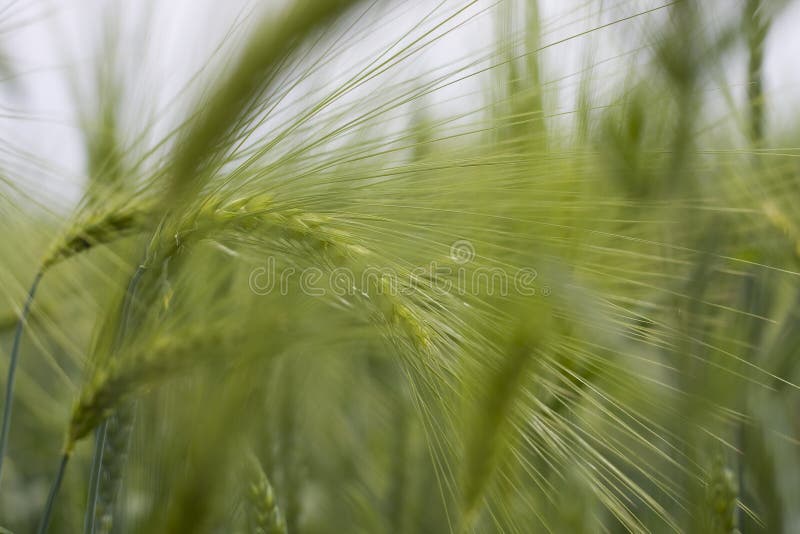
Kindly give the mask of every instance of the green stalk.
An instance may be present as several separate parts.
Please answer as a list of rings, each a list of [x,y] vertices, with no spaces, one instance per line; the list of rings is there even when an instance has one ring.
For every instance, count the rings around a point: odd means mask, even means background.
[[[101,477],[101,470],[105,448],[106,436],[108,424],[108,419],[97,428],[95,444],[90,474],[89,491],[87,502],[87,506],[84,521],[84,533],[94,534],[95,530],[96,516],[96,506],[98,493]]]
[[[769,21],[764,19],[760,9],[762,4],[761,0],[748,0],[746,7],[745,18],[749,54],[748,61],[748,86],[747,93],[750,115],[749,133],[753,144],[758,147],[761,143],[764,133],[764,109],[763,76],[764,46],[769,27]]]
[[[19,350],[25,323],[27,319],[35,294],[44,271],[40,270],[36,275],[30,289],[21,315],[19,320],[13,341],[9,365],[3,414],[2,428],[0,431],[0,482],[2,479],[2,470],[7,444],[12,412],[13,394],[13,390],[16,370],[19,359]]]
[[[55,501],[66,470],[66,466],[71,455],[71,450],[66,450],[63,454],[61,459],[56,477],[49,493],[43,516],[36,534],[45,534],[48,530]]]

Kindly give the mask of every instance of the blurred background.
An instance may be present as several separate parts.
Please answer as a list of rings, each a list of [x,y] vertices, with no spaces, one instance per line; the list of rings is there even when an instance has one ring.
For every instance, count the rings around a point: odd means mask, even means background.
[[[800,368],[797,357],[800,293],[800,132],[799,1],[770,0],[646,1],[469,0],[161,1],[16,0],[0,3],[0,363],[18,374],[4,386],[14,405],[0,483],[0,526],[15,532],[295,532],[330,533],[549,532],[800,532]],[[256,283],[267,270],[320,274],[319,293],[293,279],[283,291],[263,291]],[[533,292],[492,286],[523,271]],[[342,272],[354,275],[341,293],[333,291]],[[479,281],[468,291],[458,290],[461,275]],[[364,276],[391,271],[399,281]]]
[[[18,180],[54,191],[67,205],[78,201],[85,181],[86,152],[82,140],[81,123],[101,89],[100,73],[121,86],[126,103],[122,119],[136,124],[146,117],[157,124],[153,136],[161,135],[183,110],[170,104],[201,69],[214,73],[215,49],[235,49],[237,37],[231,31],[242,35],[265,12],[282,10],[287,1],[232,0],[223,4],[206,0],[120,2],[113,0],[79,0],[68,2],[27,0],[7,2],[2,6],[2,38],[5,73],[0,102],[6,110],[1,119],[7,141],[59,166],[50,173],[27,173]],[[540,0],[541,44],[547,46],[538,57],[553,122],[576,123],[574,111],[582,73],[590,69],[592,103],[599,109],[610,104],[621,85],[638,75],[630,66],[647,63],[656,30],[664,23],[669,2]],[[335,65],[354,64],[385,51],[388,44],[405,35],[410,42],[409,30],[435,7],[444,11],[468,5],[457,17],[459,26],[419,53],[403,69],[403,77],[422,80],[436,69],[453,70],[486,52],[501,31],[493,17],[496,1],[427,3],[408,0],[392,10],[392,24],[380,24],[381,14],[370,15],[381,31],[365,31],[356,45],[344,48],[335,60]],[[768,0],[759,8],[772,20],[764,47],[763,74],[766,119],[772,133],[790,127],[800,105],[797,91],[800,75],[794,65],[800,39],[795,30],[800,19],[800,3],[789,0]],[[704,110],[709,122],[722,118],[719,128],[726,128],[724,98],[745,99],[747,84],[747,44],[739,39],[704,81]],[[486,77],[473,76],[429,95],[427,103],[437,114],[448,115],[472,111]],[[699,28],[713,36],[739,25],[744,1],[711,0],[698,3]],[[520,8],[513,24],[522,29],[524,16]],[[466,72],[488,67],[488,61],[471,65]],[[330,83],[329,72],[319,74],[318,84]],[[725,96],[716,85],[723,84],[731,94]],[[202,75],[193,85],[203,87]],[[585,33],[610,23],[609,27]]]

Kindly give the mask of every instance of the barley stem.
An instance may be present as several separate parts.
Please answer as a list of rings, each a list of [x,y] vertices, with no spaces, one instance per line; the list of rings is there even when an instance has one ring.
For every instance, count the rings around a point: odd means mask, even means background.
[[[45,534],[48,530],[55,501],[63,479],[68,461],[71,455],[71,450],[67,449],[62,455],[57,473],[49,494],[41,522],[37,531],[38,534]]]
[[[753,144],[759,146],[763,140],[764,130],[764,104],[763,81],[764,48],[770,22],[765,18],[761,8],[762,0],[748,0],[746,7],[746,15],[748,50],[749,55],[748,62],[748,83],[747,94],[750,116],[749,133]]]
[[[12,412],[13,395],[13,391],[16,369],[19,358],[19,350],[25,323],[37,289],[40,281],[43,275],[43,271],[39,271],[35,277],[28,294],[22,313],[19,318],[14,338],[10,357],[3,414],[2,428],[0,431],[0,482],[2,479],[2,468],[6,450]]]
[[[101,475],[101,469],[103,460],[108,422],[106,419],[96,430],[95,448],[94,450],[90,474],[88,502],[84,520],[84,533],[94,534],[96,514],[95,512]]]

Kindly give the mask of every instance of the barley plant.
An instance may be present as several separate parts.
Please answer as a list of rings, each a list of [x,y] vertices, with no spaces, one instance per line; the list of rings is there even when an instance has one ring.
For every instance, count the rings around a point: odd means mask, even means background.
[[[798,3],[784,0],[340,0],[230,1],[5,0],[0,8],[0,147],[0,360],[6,373],[0,440],[0,531],[20,533],[614,533],[619,532],[800,533],[800,210],[800,127],[795,84],[774,85],[770,77],[796,70]],[[49,63],[36,62],[46,41],[52,44]]]

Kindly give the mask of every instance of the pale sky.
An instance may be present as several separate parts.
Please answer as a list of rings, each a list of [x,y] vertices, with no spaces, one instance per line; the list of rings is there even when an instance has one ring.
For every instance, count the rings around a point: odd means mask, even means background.
[[[0,87],[0,127],[7,144],[0,156],[0,165],[9,176],[31,188],[49,192],[55,200],[75,201],[84,178],[84,154],[76,124],[75,100],[69,84],[76,82],[83,92],[91,89],[93,57],[101,49],[102,29],[113,23],[119,34],[118,68],[126,84],[126,111],[131,121],[142,120],[144,114],[159,110],[165,126],[184,112],[193,100],[183,98],[178,106],[168,103],[193,72],[204,65],[216,46],[238,19],[246,24],[258,19],[251,13],[280,8],[284,1],[225,0],[3,0],[0,4],[0,45],[15,74]],[[583,69],[587,50],[592,50],[595,63],[606,60],[596,71],[598,80],[610,80],[597,87],[598,94],[624,76],[628,63],[612,59],[639,46],[633,36],[646,34],[645,25],[657,23],[662,11],[625,24],[616,25],[544,50],[542,57],[545,81],[555,88],[556,101],[551,103],[564,112],[574,108],[573,89],[579,77],[566,77]],[[800,116],[800,72],[795,61],[800,49],[800,1],[793,0],[783,9],[771,28],[766,48],[765,74],[769,125],[772,130],[783,127],[786,120]],[[668,3],[649,0],[603,0],[604,14],[599,15],[600,0],[542,0],[543,44],[554,43],[589,28]],[[468,22],[436,43],[395,75],[413,77],[437,66],[451,66],[487,51],[493,38],[494,25],[484,10],[495,2],[480,0],[455,19]],[[390,15],[377,18],[367,36],[348,47],[346,53],[333,62],[328,73],[370,60],[436,5],[426,0],[395,1]],[[462,83],[438,92],[441,109],[456,111],[483,87]],[[706,0],[703,5],[716,24],[739,15],[742,0]],[[735,97],[744,98],[745,63],[743,48],[740,57],[724,68]],[[445,13],[466,5],[467,1],[445,0],[439,12]],[[787,2],[772,0],[770,6]]]

